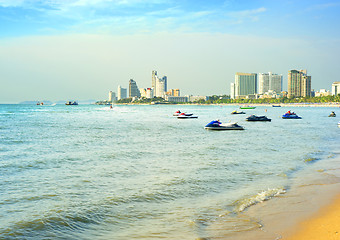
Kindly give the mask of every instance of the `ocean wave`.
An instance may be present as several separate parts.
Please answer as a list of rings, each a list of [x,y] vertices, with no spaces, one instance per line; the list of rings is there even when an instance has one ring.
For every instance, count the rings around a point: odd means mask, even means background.
[[[253,205],[255,205],[264,201],[266,201],[272,198],[280,195],[286,193],[286,190],[283,188],[273,188],[275,189],[270,189],[263,191],[262,191],[257,194],[253,196],[242,199],[235,202],[235,211],[237,212],[241,212],[245,210],[247,208]]]

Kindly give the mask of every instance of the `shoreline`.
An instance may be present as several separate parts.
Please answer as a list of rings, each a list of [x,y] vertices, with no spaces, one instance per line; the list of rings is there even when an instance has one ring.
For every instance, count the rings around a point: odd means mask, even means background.
[[[340,193],[331,201],[331,203],[322,208],[314,215],[310,218],[300,222],[294,231],[284,239],[289,240],[312,240],[327,239],[331,240],[340,239]]]
[[[323,169],[321,164],[316,163],[309,169],[304,170],[293,179],[292,186],[288,188],[286,193],[281,194],[266,201],[261,202],[248,208],[244,211],[238,214],[238,218],[246,219],[247,222],[253,222],[254,228],[244,231],[236,231],[231,234],[224,230],[230,228],[226,219],[221,219],[210,226],[211,231],[216,233],[211,239],[222,239],[245,240],[253,239],[270,240],[275,240],[284,239],[288,240],[333,239],[340,239],[340,156],[338,152],[335,157],[326,159],[329,160],[327,169]],[[320,227],[323,231],[318,235],[313,233],[312,230],[316,232]],[[311,238],[313,235],[318,237]],[[327,237],[332,235],[333,238]],[[338,234],[333,233],[338,232]]]

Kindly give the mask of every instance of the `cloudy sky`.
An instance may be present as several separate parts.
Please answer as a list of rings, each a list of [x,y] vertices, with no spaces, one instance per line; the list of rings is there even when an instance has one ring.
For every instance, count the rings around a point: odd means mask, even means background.
[[[283,89],[287,89],[287,72],[291,69],[306,69],[312,77],[312,88],[317,90],[321,88],[330,89],[332,81],[340,81],[338,71],[340,52],[340,0],[225,0],[211,0],[207,1],[195,0],[37,0],[0,0],[0,103],[14,103],[26,100],[50,100],[54,101],[68,99],[106,99],[110,90],[116,91],[118,84],[126,88],[130,78],[134,79],[139,87],[146,88],[151,86],[151,70],[157,70],[160,76],[168,75],[168,88],[180,88],[182,95],[190,94],[197,95],[229,94],[229,87],[234,78],[235,72],[272,72],[284,75]]]

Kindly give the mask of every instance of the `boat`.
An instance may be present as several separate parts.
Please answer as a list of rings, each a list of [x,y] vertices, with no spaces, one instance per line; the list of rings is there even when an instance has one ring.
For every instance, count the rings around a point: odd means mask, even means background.
[[[282,116],[283,119],[301,119],[301,116],[300,118],[297,114],[296,116],[296,113],[289,111],[283,115]]]
[[[255,109],[257,107],[249,106],[242,106],[244,107],[240,107],[240,109]]]
[[[272,107],[281,107],[281,105],[272,105]]]
[[[37,105],[44,105],[44,103],[42,102],[37,102],[36,106]]]
[[[270,121],[272,120],[268,118],[265,116],[261,116],[251,115],[245,119],[248,121]]]
[[[336,115],[334,111],[332,111],[328,117],[336,117]]]
[[[216,130],[218,131],[223,130],[244,130],[244,128],[236,123],[228,123],[224,124],[222,123],[218,120],[214,120],[207,124],[204,128],[207,130]]]
[[[235,110],[230,113],[232,114],[244,114],[246,113],[242,111],[240,112],[236,110]]]
[[[340,120],[338,123],[338,127],[340,128]]]
[[[198,116],[194,116],[193,114],[188,114],[190,115],[183,113],[182,113],[176,117],[179,119],[187,119],[198,118]]]
[[[77,105],[79,104],[75,101],[71,102],[73,101],[69,101],[64,104],[66,105]]]
[[[191,116],[194,114],[190,113],[183,113],[179,110],[177,111],[172,115],[175,116],[183,115],[187,116]]]

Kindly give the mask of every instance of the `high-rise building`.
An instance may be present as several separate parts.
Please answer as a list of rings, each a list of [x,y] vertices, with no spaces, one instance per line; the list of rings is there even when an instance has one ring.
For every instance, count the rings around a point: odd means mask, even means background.
[[[333,82],[332,87],[332,95],[336,95],[340,94],[340,82]]]
[[[231,99],[235,99],[235,83],[231,83],[230,88],[230,97]]]
[[[234,88],[232,84],[231,87],[231,95],[234,95],[234,98],[245,98],[249,96],[250,95],[255,95],[257,92],[257,74],[255,73],[241,73],[237,72],[235,76],[235,79]]]
[[[107,101],[111,102],[114,102],[116,100],[116,96],[115,92],[110,91],[109,94],[109,100]]]
[[[138,99],[141,95],[136,82],[132,79],[130,79],[129,82],[129,96],[130,98],[134,97],[138,97]]]
[[[301,71],[295,70],[290,70],[288,73],[288,98],[293,97],[304,97],[311,96],[311,76],[307,76],[307,70],[299,70]]]
[[[259,85],[259,89],[258,93],[261,94],[263,94],[269,91],[275,91],[276,93],[280,93],[282,90],[282,75],[274,74],[270,72],[266,73],[259,73],[258,76]]]
[[[154,90],[154,96],[159,97],[164,97],[167,90],[167,76],[162,77],[164,78],[159,78],[157,74],[157,71],[152,71],[152,87]]]
[[[125,88],[120,87],[122,86],[118,86],[117,93],[117,100],[123,99],[127,98],[127,89]]]

